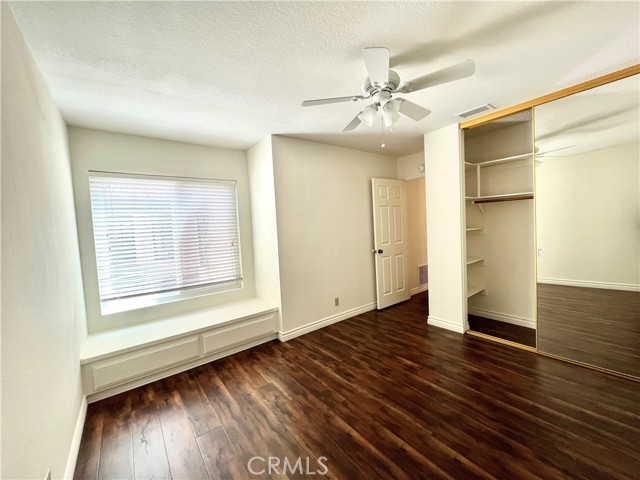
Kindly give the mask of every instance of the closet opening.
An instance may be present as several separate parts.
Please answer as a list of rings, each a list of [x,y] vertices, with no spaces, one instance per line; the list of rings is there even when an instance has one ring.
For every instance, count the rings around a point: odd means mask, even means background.
[[[536,275],[534,221],[534,164],[533,115],[530,109],[482,124],[464,131],[466,247],[467,308],[469,332],[535,349],[536,345]]]

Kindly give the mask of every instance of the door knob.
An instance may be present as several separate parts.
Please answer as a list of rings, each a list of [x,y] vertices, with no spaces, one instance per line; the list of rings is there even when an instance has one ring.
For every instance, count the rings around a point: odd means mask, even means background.
[[[383,252],[383,250],[382,249],[378,249],[377,252],[378,254],[382,254]]]

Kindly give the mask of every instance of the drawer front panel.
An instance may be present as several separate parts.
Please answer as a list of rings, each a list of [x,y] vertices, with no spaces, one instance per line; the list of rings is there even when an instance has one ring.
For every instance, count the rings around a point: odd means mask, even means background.
[[[146,349],[134,354],[122,357],[103,363],[99,363],[91,367],[93,379],[94,389],[99,390],[106,387],[123,382],[200,357],[198,336],[186,339]]]
[[[202,334],[203,350],[203,354],[205,355],[219,351],[247,341],[267,335],[275,332],[276,328],[275,323],[275,316],[270,314],[253,320],[247,323],[243,323],[208,333]]]

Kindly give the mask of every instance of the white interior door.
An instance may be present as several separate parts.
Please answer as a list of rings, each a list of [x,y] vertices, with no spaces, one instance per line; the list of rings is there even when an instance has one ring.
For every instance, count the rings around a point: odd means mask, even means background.
[[[410,298],[407,277],[408,238],[407,231],[407,206],[405,186],[405,182],[400,180],[382,179],[373,178],[372,183],[374,236],[374,245],[377,297],[377,308],[381,309]]]

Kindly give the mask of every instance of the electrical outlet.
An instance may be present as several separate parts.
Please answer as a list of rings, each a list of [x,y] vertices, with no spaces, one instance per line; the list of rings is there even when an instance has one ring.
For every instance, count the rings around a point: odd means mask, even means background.
[[[334,301],[334,305],[337,306],[339,306],[340,302],[340,301],[339,297],[335,297]]]
[[[50,469],[48,469],[45,477],[45,480],[51,480],[51,473]]]

